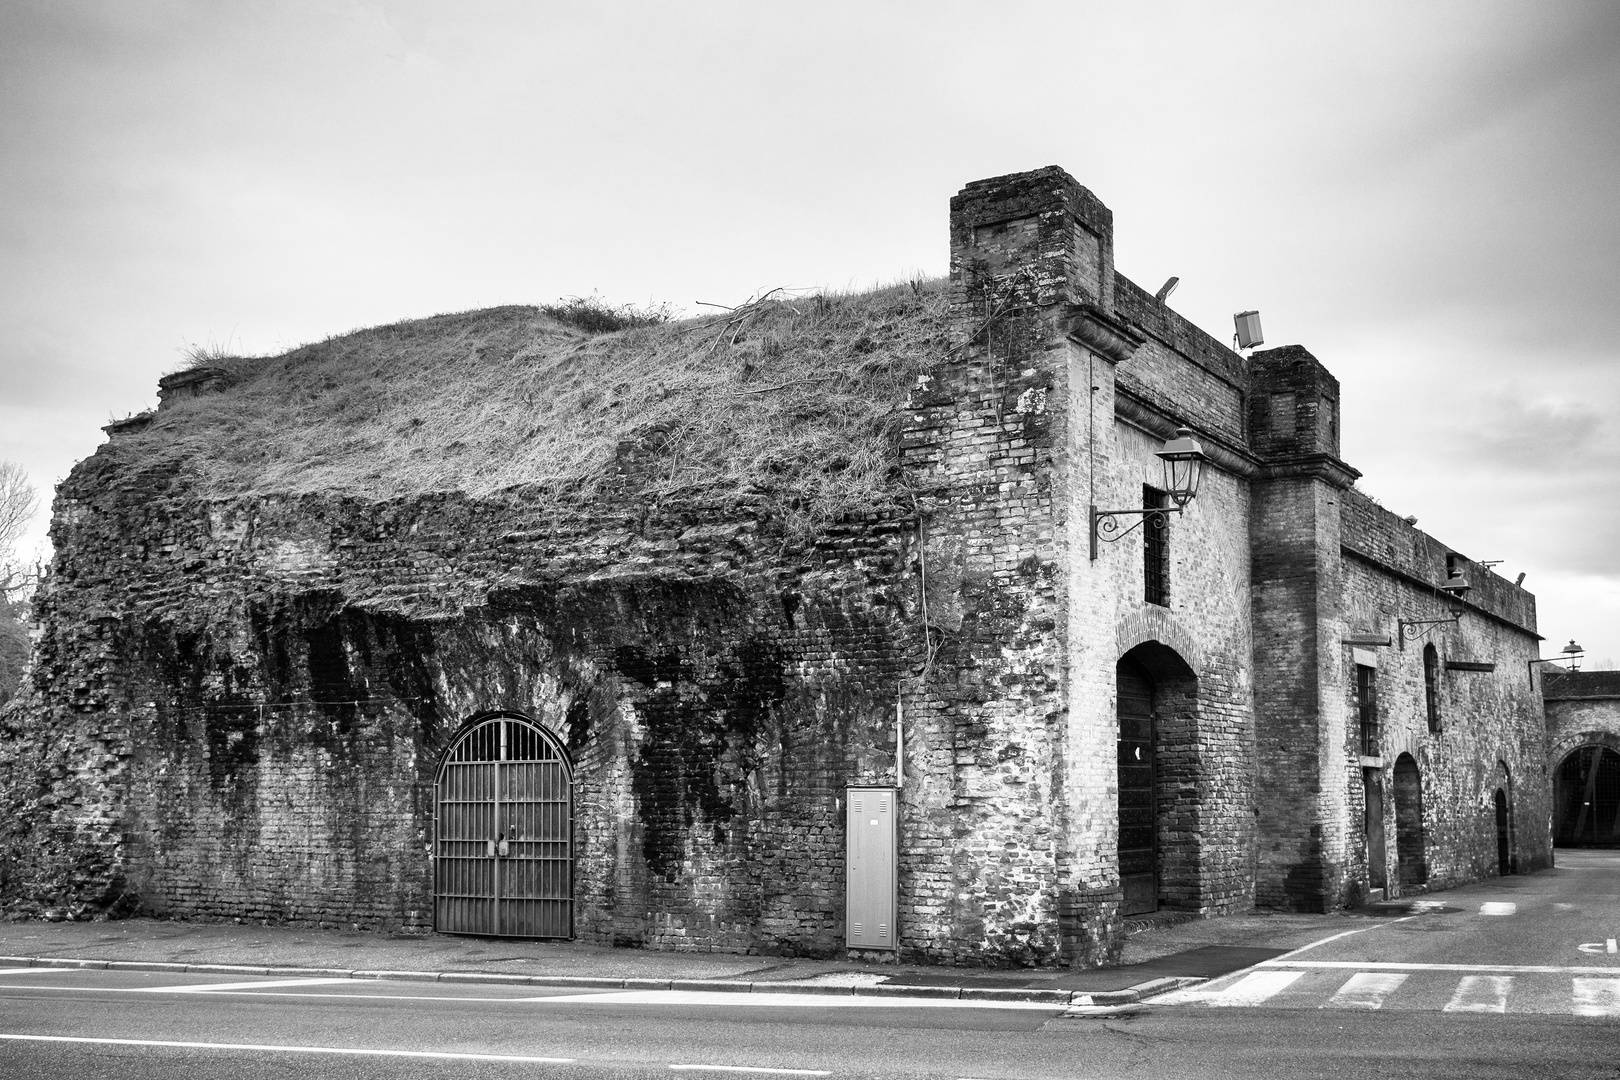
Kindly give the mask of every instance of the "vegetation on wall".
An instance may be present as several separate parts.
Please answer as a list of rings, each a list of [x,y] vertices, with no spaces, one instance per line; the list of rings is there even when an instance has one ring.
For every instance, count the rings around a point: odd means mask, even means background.
[[[691,493],[715,499],[763,494],[781,503],[804,524],[815,524],[888,501],[897,467],[900,412],[919,374],[949,348],[943,282],[920,280],[857,294],[823,293],[800,297],[777,291],[711,317],[665,322],[657,309],[613,309],[592,300],[543,308],[504,307],[423,319],[352,333],[270,357],[203,356],[198,361],[225,374],[225,391],[172,402],[144,430],[125,432],[104,452],[114,469],[178,476],[203,497],[318,492],[382,499],[450,489],[481,497],[517,488],[537,502],[588,500],[619,489],[650,498]]]

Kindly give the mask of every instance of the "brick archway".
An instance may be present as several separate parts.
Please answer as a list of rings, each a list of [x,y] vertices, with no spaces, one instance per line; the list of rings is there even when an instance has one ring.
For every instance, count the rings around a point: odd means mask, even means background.
[[[1156,642],[1174,651],[1195,678],[1204,672],[1202,653],[1192,635],[1168,612],[1154,606],[1144,606],[1142,609],[1116,622],[1116,656],[1122,657],[1138,646],[1151,642]]]

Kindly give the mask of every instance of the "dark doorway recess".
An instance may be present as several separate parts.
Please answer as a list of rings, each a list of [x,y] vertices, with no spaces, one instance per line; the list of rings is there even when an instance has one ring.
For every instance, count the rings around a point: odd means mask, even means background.
[[[1558,767],[1554,785],[1554,838],[1556,846],[1620,848],[1620,754],[1605,746],[1592,745],[1578,748],[1569,754]]]
[[[1145,914],[1164,909],[1198,910],[1200,905],[1199,758],[1197,739],[1197,676],[1177,652],[1159,642],[1150,640],[1135,647],[1116,663],[1118,736],[1117,753],[1119,833],[1118,854],[1122,892],[1121,916]]]
[[[491,714],[471,720],[441,759],[437,775],[434,865],[436,931],[447,933],[526,938],[569,938],[572,934],[571,776],[567,755],[556,737],[533,721],[513,714]]]
[[[1363,770],[1365,815],[1364,820],[1365,856],[1368,873],[1368,888],[1378,890],[1387,889],[1387,857],[1385,835],[1385,814],[1382,773],[1380,769],[1368,768]]]
[[[1498,862],[1499,875],[1506,876],[1512,873],[1510,814],[1507,795],[1502,788],[1497,788],[1494,795]]]
[[[1418,767],[1411,754],[1402,754],[1396,761],[1393,772],[1393,788],[1396,822],[1396,838],[1400,883],[1404,886],[1424,885],[1427,879],[1421,779]]]
[[[1120,662],[1117,669],[1119,824],[1118,854],[1123,896],[1121,914],[1126,916],[1157,911],[1157,810],[1155,793],[1153,695],[1153,684],[1141,667],[1127,659]]]

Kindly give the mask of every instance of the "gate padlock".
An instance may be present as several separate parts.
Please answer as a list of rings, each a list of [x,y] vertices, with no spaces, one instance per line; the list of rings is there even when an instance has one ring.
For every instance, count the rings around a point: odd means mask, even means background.
[[[500,857],[507,857],[509,854],[509,840],[501,839],[496,846],[497,852]]]

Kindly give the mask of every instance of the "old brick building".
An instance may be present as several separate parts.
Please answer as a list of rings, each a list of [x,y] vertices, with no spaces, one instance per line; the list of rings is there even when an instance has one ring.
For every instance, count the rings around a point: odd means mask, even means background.
[[[1533,598],[1376,505],[1339,455],[1339,383],[1300,346],[1238,355],[1114,271],[1112,213],[1060,168],[973,182],[952,201],[949,285],[751,308],[758,318],[588,340],[528,311],[429,320],[354,338],[352,365],[317,369],[318,349],[169,378],[159,413],[123,426],[59,488],[32,689],[3,725],[9,759],[1,890],[12,909],[226,916],[828,955],[855,947],[955,963],[1105,963],[1118,955],[1125,916],[1163,909],[1208,915],[1265,906],[1318,910],[1550,862],[1549,795],[1540,698],[1524,674],[1537,646]],[[222,460],[267,469],[273,440],[346,391],[343,371],[386,366],[410,341],[464,349],[460,372],[587,363],[609,394],[602,417],[652,409],[611,446],[612,475],[576,498],[530,482],[474,491],[471,436],[414,447],[434,481],[407,495],[384,464],[355,486],[309,479],[390,448],[335,437],[274,484],[218,481]],[[872,407],[870,423],[759,467],[768,481],[673,484],[680,474],[735,475],[746,439],[699,441],[689,433],[717,422],[788,432],[823,423],[840,387]],[[1195,499],[1161,519],[1123,512],[1166,505],[1159,453],[1184,427],[1209,459]],[[375,393],[344,414],[410,438],[426,423],[398,394]],[[793,527],[794,515],[864,467],[878,485],[862,503]],[[515,440],[563,437],[494,413],[480,430]],[[611,374],[633,358],[662,382],[651,398]],[[524,401],[535,410],[570,384],[554,366]],[[250,400],[266,425],[260,442],[237,433]],[[796,380],[774,375],[809,356],[824,366]],[[499,314],[523,339],[480,338]]]
[[[1558,846],[1620,847],[1620,671],[1585,672],[1546,667],[1539,677],[1545,705],[1548,750],[1547,759],[1553,776],[1553,839]]]

